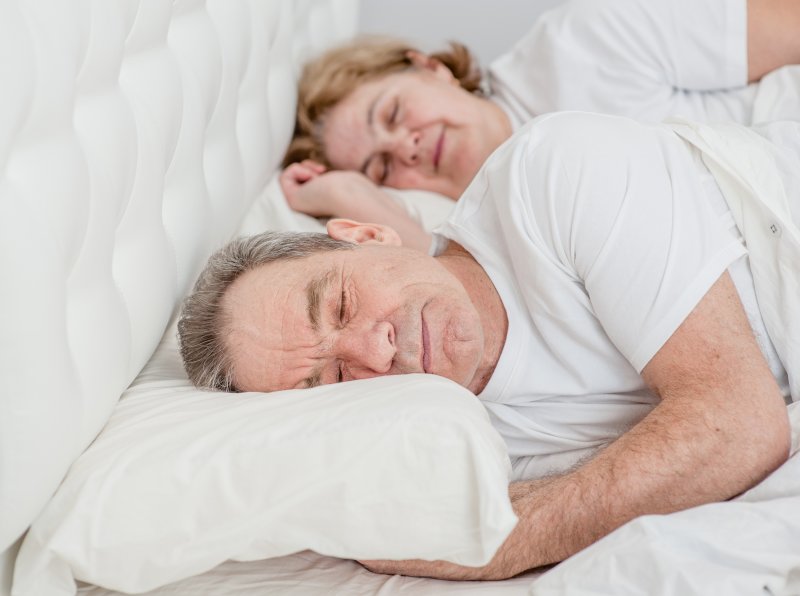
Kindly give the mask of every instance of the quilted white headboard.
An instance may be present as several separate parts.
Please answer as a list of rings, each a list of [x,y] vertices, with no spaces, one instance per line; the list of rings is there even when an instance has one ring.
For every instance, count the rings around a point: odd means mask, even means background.
[[[71,463],[101,430],[118,398],[151,356],[177,304],[212,249],[230,238],[247,208],[264,190],[291,135],[298,65],[311,53],[355,32],[358,0],[134,0],[118,1],[6,0],[0,3],[0,274],[2,285],[0,376],[0,552],[12,546],[53,493]]]

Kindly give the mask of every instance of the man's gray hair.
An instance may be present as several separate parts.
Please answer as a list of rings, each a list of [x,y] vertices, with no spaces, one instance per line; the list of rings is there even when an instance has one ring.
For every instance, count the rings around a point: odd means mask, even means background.
[[[229,316],[221,307],[222,299],[228,289],[241,274],[272,262],[304,258],[319,252],[352,249],[357,245],[348,242],[331,238],[325,234],[297,232],[265,232],[253,236],[236,239],[214,253],[209,259],[189,296],[184,300],[178,327],[180,351],[189,378],[197,387],[236,392],[233,364],[227,348],[226,337],[229,327]]]

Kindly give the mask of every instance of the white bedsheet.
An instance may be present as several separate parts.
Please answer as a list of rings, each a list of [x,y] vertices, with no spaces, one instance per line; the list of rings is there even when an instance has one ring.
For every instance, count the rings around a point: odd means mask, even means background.
[[[466,594],[476,596],[523,596],[529,593],[531,581],[537,574],[533,572],[513,579],[500,582],[451,582],[439,580],[373,574],[354,562],[332,558],[307,551],[293,555],[264,561],[242,562],[227,562],[204,574],[146,593],[155,596],[270,596],[349,596],[406,594],[416,596],[440,596]],[[77,593],[81,596],[115,596],[121,594],[93,586],[82,586]]]

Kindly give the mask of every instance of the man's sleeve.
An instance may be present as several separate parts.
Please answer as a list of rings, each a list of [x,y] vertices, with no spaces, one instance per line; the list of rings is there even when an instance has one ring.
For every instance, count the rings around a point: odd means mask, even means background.
[[[557,181],[547,190],[532,188],[531,198],[533,211],[560,261],[583,283],[594,313],[608,337],[639,372],[679,326],[728,266],[746,252],[740,241],[729,231],[727,222],[712,203],[701,180],[701,171],[682,142],[664,127],[645,125],[626,119],[588,114],[555,114],[541,124],[538,133],[542,140],[532,143],[527,154],[533,182],[547,172],[557,171]]]

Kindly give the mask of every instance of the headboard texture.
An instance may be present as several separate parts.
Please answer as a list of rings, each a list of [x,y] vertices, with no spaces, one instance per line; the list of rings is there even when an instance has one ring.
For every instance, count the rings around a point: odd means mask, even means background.
[[[358,0],[241,0],[109,1],[11,0],[0,3],[0,276],[2,283],[0,378],[0,543],[6,576],[11,547],[52,495],[70,464],[101,430],[120,395],[150,358],[175,309],[210,252],[233,235],[250,204],[260,196],[279,162],[292,130],[296,80],[300,63],[312,53],[355,32]]]

